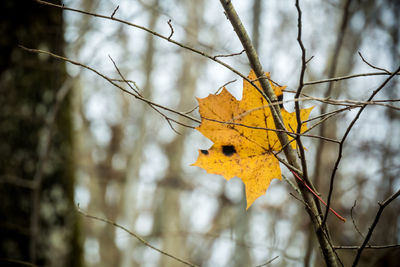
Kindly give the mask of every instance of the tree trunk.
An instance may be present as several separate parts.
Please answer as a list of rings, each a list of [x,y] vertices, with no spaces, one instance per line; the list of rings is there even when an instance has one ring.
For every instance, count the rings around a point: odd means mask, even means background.
[[[79,231],[73,199],[74,191],[74,173],[73,169],[71,123],[69,94],[70,86],[66,79],[65,63],[51,58],[29,53],[18,47],[19,44],[28,47],[50,50],[58,54],[63,54],[64,43],[62,10],[44,7],[32,1],[6,1],[0,1],[0,9],[3,13],[0,17],[1,48],[0,53],[0,184],[0,265],[8,261],[20,261],[29,262],[42,266],[81,266],[81,247],[79,243]]]

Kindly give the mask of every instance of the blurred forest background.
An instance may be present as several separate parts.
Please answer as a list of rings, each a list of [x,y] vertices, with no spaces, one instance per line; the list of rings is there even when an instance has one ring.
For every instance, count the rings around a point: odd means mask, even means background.
[[[114,87],[95,73],[46,55],[28,52],[17,45],[45,50],[85,64],[112,78],[121,79],[109,56],[113,59],[125,78],[134,82],[144,98],[185,113],[197,106],[196,97],[205,97],[229,81],[237,80],[226,86],[237,98],[241,97],[242,79],[221,65],[138,29],[116,22],[45,6],[29,0],[22,1],[2,0],[0,4],[0,161],[0,265],[22,266],[25,261],[41,266],[121,266],[184,266],[175,260],[163,255],[116,227],[78,213],[78,208],[88,214],[113,221],[131,230],[153,245],[175,256],[201,266],[257,266],[274,259],[268,266],[324,266],[319,248],[303,204],[294,197],[298,194],[284,181],[274,180],[264,197],[260,197],[247,212],[243,184],[237,177],[229,181],[190,165],[196,160],[199,148],[207,149],[212,143],[193,129],[172,123],[174,131],[165,118],[144,103]],[[332,215],[327,220],[335,246],[359,246],[379,207],[377,202],[384,200],[400,188],[400,100],[399,80],[395,77],[374,99],[391,100],[390,106],[371,105],[366,108],[347,140],[335,185],[332,207],[348,220],[344,224]],[[400,64],[400,2],[396,0],[308,0],[300,2],[303,13],[303,41],[310,59],[304,80],[311,81],[359,73],[384,72],[367,65],[357,52],[373,65],[392,71]],[[119,7],[113,16],[138,24],[167,36],[170,32],[169,19],[174,30],[173,39],[214,56],[238,53],[243,49],[218,1],[208,0],[95,0],[75,1],[63,1],[66,6],[109,16]],[[292,0],[232,1],[251,36],[265,70],[271,72],[273,80],[293,90],[297,89],[301,64],[301,51],[297,42],[297,11]],[[365,101],[388,75],[374,75],[335,82],[307,85],[303,92],[308,96]],[[328,193],[329,179],[338,151],[337,144],[304,138],[310,176],[325,200]],[[369,244],[374,245],[400,244],[400,202],[398,198],[386,208]],[[310,133],[339,140],[359,109],[354,107],[328,120]],[[400,252],[399,245],[383,249],[365,249],[359,266],[395,266]],[[250,69],[246,55],[242,54],[221,59],[246,75]],[[302,107],[315,106],[311,118],[338,108],[318,101],[303,101]],[[346,267],[352,262],[356,251],[348,247],[336,250]],[[185,124],[198,125],[172,113],[167,115]],[[286,91],[283,99],[292,100],[293,94]],[[287,110],[293,110],[293,101],[284,104]],[[196,108],[190,115],[200,118]],[[129,90],[125,82],[116,82]]]

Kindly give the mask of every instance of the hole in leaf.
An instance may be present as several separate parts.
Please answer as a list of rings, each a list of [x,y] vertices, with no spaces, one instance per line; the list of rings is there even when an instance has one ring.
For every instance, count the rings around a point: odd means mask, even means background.
[[[206,150],[200,150],[201,153],[205,155],[208,155],[210,153]]]
[[[283,94],[282,94],[278,96],[277,97],[279,102],[283,101]],[[284,108],[283,103],[280,103],[279,106],[281,109]]]
[[[236,154],[236,151],[234,147],[235,146],[229,145],[224,145],[223,147],[222,145],[222,150],[223,154],[227,156],[232,156],[235,152]]]

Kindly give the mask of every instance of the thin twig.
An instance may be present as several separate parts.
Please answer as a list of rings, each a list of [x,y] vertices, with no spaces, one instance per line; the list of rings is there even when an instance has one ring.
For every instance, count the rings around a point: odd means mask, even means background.
[[[230,57],[240,55],[244,53],[245,51],[245,50],[244,48],[241,52],[228,54],[224,55],[217,55],[213,57],[215,59],[219,57]]]
[[[355,229],[362,238],[365,239],[365,237],[361,232],[357,226],[357,225],[353,216],[353,211],[356,206],[357,202],[355,199],[353,206],[351,207],[350,214],[352,221],[353,225]]]
[[[360,116],[363,111],[367,106],[365,103],[360,109],[346,130],[346,131],[339,145],[339,150],[337,158],[330,178],[330,183],[328,197],[327,202],[327,206],[322,226],[326,223],[329,212],[329,208],[331,203],[331,199],[333,191],[334,182],[338,168],[340,162],[342,158],[343,148],[345,142],[352,128]],[[400,70],[400,65],[395,72],[394,72],[375,90],[373,92],[367,101],[371,101],[377,93],[381,91],[386,85],[395,75],[395,73],[399,72]]]
[[[275,256],[275,257],[265,263],[264,263],[260,265],[254,266],[256,267],[260,267],[269,265],[271,263],[278,258],[279,258],[279,256]]]
[[[333,99],[329,97],[323,98],[315,97],[302,93],[303,98],[300,98],[292,100],[287,100],[284,102],[291,102],[313,100],[323,103],[333,105],[347,106],[356,107],[361,107],[365,104],[370,105],[377,105],[382,106],[396,110],[400,110],[400,108],[399,107],[387,104],[384,102],[400,102],[400,99],[388,99],[384,100],[368,101],[362,101],[347,99]]]
[[[119,8],[119,4],[114,10],[111,16],[111,20],[112,18],[113,20],[114,16]]]
[[[367,61],[365,59],[362,55],[361,52],[358,51],[359,56],[361,57],[362,61],[372,68],[375,69],[383,71],[390,75],[391,73],[387,70],[383,68],[378,67],[373,65]]]
[[[400,244],[392,244],[388,245],[374,245],[376,246],[367,245],[363,248],[366,249],[385,249],[396,248],[400,247]],[[360,249],[360,246],[334,246],[334,249],[337,250],[342,250],[340,249],[349,250],[356,250]]]
[[[296,196],[292,193],[289,193],[290,195],[303,204],[306,208],[308,210],[311,212],[312,212],[312,210],[310,206],[302,199]]]
[[[308,64],[314,57],[315,56],[311,56],[308,60],[307,59],[305,63]]]
[[[333,77],[336,75],[336,71],[338,64],[339,57],[341,52],[344,39],[350,15],[350,5],[352,0],[346,0],[343,10],[342,17],[340,23],[339,31],[331,57],[332,58],[331,62],[329,66],[327,66],[328,77]],[[318,140],[316,147],[316,151],[314,161],[314,180],[317,185],[320,179],[321,174],[322,158],[322,154],[324,150],[324,146],[325,144],[322,140]],[[325,98],[330,97],[333,89],[333,83],[329,83],[325,92],[324,95]],[[321,124],[318,130],[318,135],[324,136],[327,129],[325,124]],[[321,114],[326,113],[328,108],[328,104],[321,105]],[[325,227],[326,218],[324,216],[322,224],[322,227]],[[326,215],[329,211],[327,207],[325,214]],[[328,198],[328,208],[330,203]]]
[[[280,105],[285,103],[307,101],[316,101],[327,104],[334,105],[352,107],[360,107],[365,104],[370,105],[377,105],[387,107],[396,110],[400,110],[399,107],[387,104],[384,102],[400,102],[400,99],[387,99],[371,101],[361,101],[349,99],[334,99],[330,97],[321,98],[312,96],[302,93],[300,94],[305,97],[285,100],[283,101],[279,101],[247,111],[248,112],[256,111],[265,107]],[[294,93],[297,91],[286,90],[284,92]]]
[[[331,78],[320,80],[305,82],[304,85],[305,86],[323,83],[328,83],[345,80],[360,77],[378,76],[387,75],[385,76],[390,75],[393,73],[379,72],[376,72],[372,73],[368,73],[356,74],[345,76]],[[395,73],[395,75],[400,75],[400,73]]]
[[[120,225],[113,221],[88,214],[82,211],[78,206],[77,212],[88,218],[104,222],[106,223],[122,230],[135,238],[143,244],[148,247],[162,254],[171,258],[188,266],[197,267],[198,265],[193,264],[178,257],[168,253],[162,250],[157,248],[150,244],[145,240],[141,237],[135,233],[131,231],[125,227]]]
[[[90,67],[79,62],[74,61],[70,59],[54,54],[50,52],[37,49],[35,49],[27,48],[21,45],[19,45],[21,48],[27,51],[37,53],[41,53],[46,54],[58,59],[63,60],[70,63],[87,69],[95,73],[99,76],[106,80],[113,85],[122,91],[128,94],[133,96],[138,99],[144,102],[160,108],[183,117],[198,123],[201,121],[188,115],[170,108],[161,105],[151,101],[136,94],[127,90],[121,86],[116,83],[110,78],[96,70]],[[187,125],[183,125],[190,128],[194,127]]]
[[[227,82],[223,85],[218,88],[216,92],[214,92],[214,95],[218,94],[221,90],[222,89],[226,87],[228,85],[232,83],[237,81],[237,79],[235,79]],[[185,114],[189,114],[191,113],[199,107],[197,104],[195,107],[188,111],[184,112]]]
[[[241,21],[230,0],[219,0],[224,9],[227,17],[241,42],[249,60],[250,65],[254,71],[256,77],[263,77],[260,80],[260,84],[264,93],[263,95],[269,104],[278,100],[270,85],[268,80],[264,77],[265,73],[258,57],[258,55]],[[301,187],[302,195],[304,200],[310,208],[307,211],[312,222],[326,262],[327,266],[337,266],[335,252],[330,245],[331,241],[324,228],[320,227],[321,220],[318,214],[318,211],[316,207],[316,202],[312,195],[308,193],[304,187]],[[288,134],[281,132],[277,133],[279,141],[284,149],[283,151],[290,165],[292,165],[299,170],[300,167],[297,161],[296,153],[290,146],[286,146],[289,141]],[[282,120],[282,116],[279,107],[272,107],[271,110],[272,116],[275,124],[275,128],[281,130],[286,130]]]
[[[332,117],[335,116],[341,112],[347,109],[349,110],[353,107],[347,107],[346,109],[336,110],[335,111],[330,113],[330,114],[326,116],[327,113],[326,112],[324,118],[319,121],[311,126],[305,132],[305,133],[312,130],[314,128],[323,123]],[[334,143],[339,143],[337,144],[341,143],[335,139],[330,139],[337,141]],[[321,137],[322,140],[325,140],[322,138],[328,138],[326,137]]]
[[[174,30],[171,24],[171,20],[170,18],[167,22],[169,26],[171,31],[169,36],[168,37],[167,39],[169,42],[174,33]]]
[[[358,248],[357,253],[353,262],[352,267],[358,266],[357,265],[359,260],[362,252],[367,245],[368,242],[375,228],[378,223],[384,209],[394,200],[400,195],[400,188],[399,190],[388,198],[382,203],[378,203],[380,207],[375,217],[373,222],[369,228],[369,230],[361,246]]]
[[[196,106],[189,110],[184,112],[184,114],[189,114],[193,112],[198,108],[200,107],[197,105]]]
[[[174,131],[176,134],[181,135],[173,126],[171,123],[171,121],[172,121],[180,125],[187,127],[194,128],[194,127],[184,124],[169,117],[163,113],[157,108],[151,104],[147,102],[146,102],[150,107],[162,116],[166,120],[172,131]],[[138,96],[143,97],[139,91],[137,89],[132,87],[132,86],[125,78],[122,74],[115,62],[110,55],[109,57],[118,73],[120,76],[125,82]]]
[[[172,38],[168,39],[168,36],[165,36],[159,33],[145,27],[120,19],[113,17],[103,15],[86,11],[81,10],[68,7],[64,5],[60,5],[40,0],[34,0],[40,4],[63,9],[63,10],[75,12],[86,15],[104,19],[118,22],[144,31],[148,33],[158,37],[169,42],[182,48],[190,51],[194,53],[207,58],[223,66],[242,78],[252,84],[253,87],[263,95],[267,100],[267,98],[264,92],[244,75],[236,69],[232,67],[228,64],[204,52],[184,44],[174,40]]]
[[[86,65],[58,55],[54,54],[50,52],[37,49],[33,49],[24,47],[25,46],[20,45],[21,48],[27,51],[37,53],[41,53],[49,55],[56,58],[87,69],[95,73],[101,77],[106,80],[119,89],[152,106],[157,107],[176,114],[198,123],[201,123],[201,121],[192,117],[188,115],[184,112],[180,112],[170,108],[161,105],[151,101],[145,98],[138,94],[139,90],[136,89],[134,94],[121,86],[115,83],[115,79],[110,78],[96,70]],[[313,138],[320,138],[326,141],[337,143],[339,141],[332,139],[328,138],[309,134],[299,134],[282,130],[269,128],[257,127],[250,126],[242,124],[235,124],[237,125],[250,128],[264,130],[268,130],[278,132],[283,132],[294,136],[298,135]],[[194,129],[195,127],[183,123],[168,117],[167,122],[172,121],[182,126]],[[208,119],[209,120],[226,124],[234,124],[236,123],[224,122],[216,120]],[[126,80],[122,79],[117,81],[128,83],[135,83],[132,81]],[[275,103],[267,105],[269,106],[278,105],[280,102]],[[206,117],[202,119],[207,119]],[[132,89],[133,88],[129,85]]]
[[[112,62],[114,66],[121,78],[123,82],[125,82],[131,89],[133,91],[138,95],[142,97],[143,97],[137,88],[136,83],[134,83],[134,84],[136,88],[133,87],[125,78],[122,74],[120,70],[116,64],[115,62],[109,54],[108,56],[109,58]]]
[[[311,118],[307,120],[303,121],[303,123],[305,123],[322,118],[326,118],[327,116],[334,115],[338,114],[344,111],[350,110],[354,108],[357,108],[355,107],[344,107],[346,108],[342,108],[340,109],[334,110],[330,112],[325,113]]]
[[[306,50],[302,41],[302,12],[300,7],[299,0],[296,0],[295,5],[298,15],[298,21],[297,26],[298,30],[297,41],[300,47],[301,51],[301,62],[302,62],[299,80],[299,83],[294,99],[298,100],[301,94],[302,90],[304,86],[304,77],[307,65],[306,58]],[[313,184],[309,179],[304,147],[301,140],[301,138],[298,134],[295,138],[296,139],[296,143],[298,150],[302,168],[302,176],[304,181],[304,185],[314,194],[315,188]],[[296,133],[300,134],[302,126],[301,115],[300,117],[301,112],[300,108],[299,101],[295,101],[295,110],[297,125]],[[315,201],[318,213],[321,213],[321,208],[318,201]],[[295,176],[297,175],[292,171]],[[316,197],[319,198],[319,196]]]
[[[257,79],[252,80],[253,82],[258,81],[262,78],[263,79],[267,78],[265,79],[267,79],[275,85],[279,87],[284,87],[277,82],[272,79],[264,74],[264,75],[261,76],[256,78]],[[284,88],[283,91],[285,91]]]
[[[297,192],[300,196],[301,194],[301,192],[299,188],[289,179],[284,175],[282,173],[282,178]]]
[[[229,81],[224,84],[218,88],[216,92],[213,94],[217,94],[224,88],[228,85],[232,83],[237,81],[237,79],[236,79]]]
[[[321,139],[326,141],[335,143],[339,143],[339,141],[337,140],[321,136],[314,135],[310,134],[298,133],[290,131],[279,129],[268,128],[264,127],[252,126],[240,123],[236,123],[231,121],[222,121],[205,117],[200,117],[203,119],[201,120],[206,120],[223,124],[239,126],[247,128],[259,130],[272,131],[278,133],[284,133],[292,137],[293,138],[296,136],[303,136],[313,138]],[[290,141],[289,140],[287,144],[292,142],[296,140],[294,139]]]

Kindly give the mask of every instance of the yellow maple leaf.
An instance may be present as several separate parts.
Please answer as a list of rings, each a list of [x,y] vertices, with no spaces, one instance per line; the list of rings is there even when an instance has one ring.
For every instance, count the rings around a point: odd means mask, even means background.
[[[222,175],[228,180],[236,176],[240,178],[245,183],[247,206],[248,209],[257,198],[265,193],[272,179],[281,179],[281,173],[279,162],[272,152],[279,151],[282,147],[275,132],[267,129],[275,129],[273,118],[267,101],[250,83],[244,80],[243,85],[243,98],[238,102],[225,88],[217,95],[211,94],[205,98],[198,98],[201,123],[196,129],[213,142],[213,146],[207,150],[200,150],[197,161],[191,165],[203,168],[209,173]],[[297,128],[297,122],[295,113],[290,113],[285,110],[282,104],[281,109],[283,121],[287,130],[293,133]],[[280,101],[282,99],[282,91],[285,87],[276,86],[270,82],[271,86]],[[301,120],[307,119],[312,108],[307,108],[300,111]],[[252,70],[248,77],[251,81],[257,78]],[[301,132],[305,132],[307,128],[304,123],[301,128]],[[292,142],[292,147],[296,149],[296,143]],[[256,80],[257,87],[262,88]],[[269,77],[269,73],[265,74]]]

